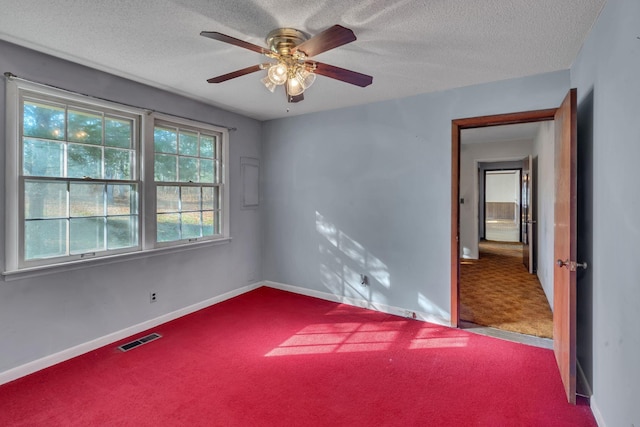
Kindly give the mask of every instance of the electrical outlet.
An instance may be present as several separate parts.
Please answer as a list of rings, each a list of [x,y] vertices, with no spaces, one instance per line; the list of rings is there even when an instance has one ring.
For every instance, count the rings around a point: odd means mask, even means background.
[[[153,303],[157,301],[157,292],[151,292],[150,295],[150,303]]]

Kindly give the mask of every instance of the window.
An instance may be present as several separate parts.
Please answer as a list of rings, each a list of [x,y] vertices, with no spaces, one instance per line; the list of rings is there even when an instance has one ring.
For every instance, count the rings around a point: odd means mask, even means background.
[[[228,240],[227,143],[227,131],[213,126],[156,114],[146,114],[141,110],[27,83],[10,81],[7,86],[7,192],[5,273],[87,260],[102,257],[146,252],[162,248],[188,246],[198,242]]]
[[[192,241],[220,234],[220,151],[220,135],[205,130],[182,127],[169,123],[156,121],[154,128],[154,178],[156,185],[156,206],[157,242],[171,242],[179,240],[187,240]]]

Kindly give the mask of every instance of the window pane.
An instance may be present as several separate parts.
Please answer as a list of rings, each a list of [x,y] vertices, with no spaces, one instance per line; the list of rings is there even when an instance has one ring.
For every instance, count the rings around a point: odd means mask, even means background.
[[[64,169],[64,144],[56,142],[51,142],[39,140],[25,139],[23,145],[23,174],[29,176],[39,176],[62,177]]]
[[[99,218],[74,218],[70,219],[70,228],[69,232],[70,240],[70,254],[79,254],[88,252],[101,251],[105,249],[104,241],[105,223],[105,217]]]
[[[218,210],[218,191],[219,191],[217,187],[202,187],[202,209],[207,210]]]
[[[181,212],[190,211],[197,211],[201,210],[201,202],[200,195],[201,189],[198,187],[182,187],[181,192]]]
[[[182,239],[202,237],[201,212],[190,212],[188,213],[182,213]]]
[[[184,182],[198,182],[198,159],[181,157],[179,159],[179,181]]]
[[[70,183],[70,217],[104,216],[104,194],[105,184]]]
[[[102,148],[76,144],[68,144],[68,169],[67,176],[72,177],[79,178],[83,177],[100,178],[102,177],[101,169],[102,163]]]
[[[107,215],[125,215],[136,214],[138,213],[137,202],[137,194],[135,185],[107,185]]]
[[[215,138],[211,136],[202,135],[200,141],[200,157],[214,158],[215,150]]]
[[[155,155],[154,171],[155,181],[164,181],[175,182],[177,179],[177,168],[176,164],[177,160],[177,156],[165,155],[159,154]]]
[[[39,103],[28,102],[24,102],[23,121],[23,136],[29,136],[50,139],[65,140],[65,112],[64,108],[47,105]]]
[[[107,218],[107,249],[116,249],[137,246],[138,242],[137,241],[138,218],[137,214],[132,216],[114,217]]]
[[[105,118],[105,145],[107,146],[123,148],[132,148],[132,120],[128,120],[111,118]]]
[[[24,243],[25,251],[25,260],[28,260],[66,255],[67,219],[61,219],[57,220],[49,220],[25,221],[25,239]]]
[[[157,186],[157,212],[179,212],[179,187],[175,186]]]
[[[102,145],[102,117],[101,115],[78,111],[70,110],[68,112],[68,141],[79,142],[89,144]]]
[[[181,131],[179,135],[179,151],[180,155],[193,156],[198,156],[198,135],[197,133]]]
[[[25,219],[63,218],[67,218],[67,184],[64,182],[25,181]]]
[[[200,182],[207,183],[214,183],[214,164],[213,160],[200,159]]]
[[[163,242],[180,240],[180,214],[157,214],[157,242]]]
[[[214,212],[210,211],[202,211],[202,224],[203,222],[202,232],[203,236],[210,236],[214,235],[217,228],[214,223],[214,219],[216,216]]]
[[[132,180],[132,158],[133,152],[129,150],[114,149],[110,148],[105,148],[104,151],[104,177],[107,179],[113,179]]]
[[[177,134],[175,130],[166,128],[156,127],[154,129],[154,142],[155,152],[169,153],[173,154],[177,154]]]

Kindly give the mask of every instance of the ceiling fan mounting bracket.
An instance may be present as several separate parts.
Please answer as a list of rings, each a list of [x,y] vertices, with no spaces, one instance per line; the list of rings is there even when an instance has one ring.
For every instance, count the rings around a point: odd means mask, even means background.
[[[270,32],[265,39],[267,45],[271,51],[281,55],[292,55],[292,49],[309,39],[309,36],[305,33],[299,30],[291,28],[279,28]]]

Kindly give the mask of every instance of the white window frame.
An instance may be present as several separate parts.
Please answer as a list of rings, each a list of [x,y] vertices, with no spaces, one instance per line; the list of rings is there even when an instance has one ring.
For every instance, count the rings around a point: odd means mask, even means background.
[[[190,249],[230,241],[229,206],[229,133],[228,129],[196,121],[153,112],[121,104],[17,79],[8,79],[6,83],[5,196],[5,240],[4,279],[26,277],[139,257],[145,257],[160,253]],[[36,99],[40,98],[44,101],[56,101],[93,107],[101,111],[112,110],[136,117],[137,128],[134,132],[137,136],[135,181],[139,188],[138,203],[139,226],[138,231],[138,246],[124,249],[100,252],[90,256],[76,255],[25,262],[20,230],[24,223],[23,182],[21,167],[21,98],[26,93]],[[161,243],[156,242],[156,191],[154,179],[154,128],[156,120],[215,133],[219,135],[221,151],[220,168],[220,233],[210,237]]]
[[[176,117],[160,113],[152,113],[152,120],[147,121],[148,127],[145,132],[149,137],[148,145],[149,151],[146,156],[145,170],[149,173],[145,174],[146,190],[153,192],[153,197],[146,197],[146,224],[145,228],[148,234],[145,238],[148,245],[153,245],[157,248],[172,247],[202,242],[229,239],[229,193],[228,189],[229,175],[228,160],[229,156],[228,147],[228,130],[223,128],[183,118]],[[213,236],[167,242],[156,242],[157,233],[156,222],[156,187],[164,183],[155,181],[154,172],[154,162],[155,154],[153,137],[156,124],[160,126],[165,125],[179,127],[216,134],[220,140],[220,181],[217,185],[219,192],[220,215],[219,222],[221,233]]]

